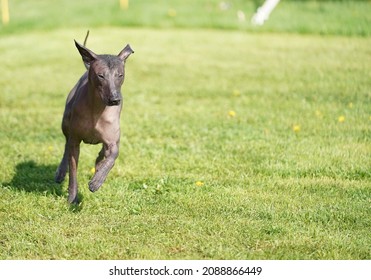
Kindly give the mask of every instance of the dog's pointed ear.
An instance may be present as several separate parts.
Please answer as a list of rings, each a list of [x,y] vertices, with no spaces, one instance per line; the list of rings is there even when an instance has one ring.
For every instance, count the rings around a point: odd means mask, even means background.
[[[77,42],[76,43],[76,39],[75,41],[75,45],[79,52],[82,58],[86,68],[88,69],[88,68],[92,62],[98,58],[98,56],[93,52],[87,48],[83,46]]]
[[[134,52],[131,48],[129,44],[127,44],[123,50],[118,54],[118,56],[122,61],[126,61],[126,60],[133,52],[134,54]]]

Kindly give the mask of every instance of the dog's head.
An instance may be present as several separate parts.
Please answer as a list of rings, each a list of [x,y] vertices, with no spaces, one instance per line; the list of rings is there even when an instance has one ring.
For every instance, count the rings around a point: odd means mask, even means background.
[[[129,44],[117,55],[98,55],[75,41],[75,44],[81,56],[85,65],[88,69],[89,82],[97,91],[103,102],[108,106],[120,105],[122,100],[121,89],[125,76],[125,63],[127,58],[134,52],[131,48]]]

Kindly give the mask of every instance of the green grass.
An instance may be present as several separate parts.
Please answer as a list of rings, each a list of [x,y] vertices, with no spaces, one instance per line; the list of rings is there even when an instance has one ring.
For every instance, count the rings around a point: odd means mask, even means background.
[[[129,42],[136,52],[127,61],[126,80],[123,90],[125,101],[122,117],[122,136],[120,156],[102,188],[96,193],[90,193],[87,186],[99,146],[82,145],[78,177],[82,203],[74,208],[66,203],[67,183],[60,185],[53,183],[54,172],[62,156],[64,141],[60,127],[65,97],[84,69],[72,39],[83,40],[87,26],[74,27],[73,23],[46,28],[37,23],[27,32],[22,32],[22,27],[3,33],[0,42],[1,77],[0,86],[0,259],[370,259],[371,138],[371,93],[370,38],[366,36],[322,36],[317,34],[259,33],[242,30],[222,30],[177,28],[119,27],[102,26],[91,29],[88,46],[98,53],[117,53]],[[295,125],[300,127],[300,132],[292,130]]]

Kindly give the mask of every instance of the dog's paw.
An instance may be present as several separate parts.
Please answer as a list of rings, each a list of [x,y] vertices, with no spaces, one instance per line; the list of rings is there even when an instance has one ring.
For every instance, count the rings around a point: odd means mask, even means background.
[[[77,192],[77,188],[75,189],[73,189],[69,188],[68,195],[68,203],[71,204],[75,205],[79,204],[78,196]]]
[[[92,192],[94,192],[98,190],[101,186],[103,182],[99,182],[99,181],[93,178],[88,184],[89,186],[89,190]]]
[[[79,200],[77,195],[71,196],[69,194],[68,199],[68,203],[72,205],[77,205],[79,204]]]
[[[66,172],[62,172],[59,168],[56,172],[55,177],[55,182],[58,183],[62,183],[64,181],[66,174]]]

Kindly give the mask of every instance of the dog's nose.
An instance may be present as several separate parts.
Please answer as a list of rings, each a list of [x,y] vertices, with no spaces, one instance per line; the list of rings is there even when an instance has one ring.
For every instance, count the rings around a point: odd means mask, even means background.
[[[120,104],[121,100],[120,98],[114,98],[116,99],[111,99],[108,101],[108,105],[111,106],[115,106]]]

